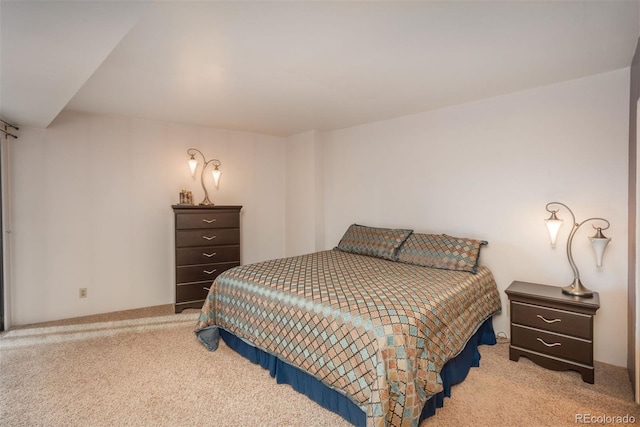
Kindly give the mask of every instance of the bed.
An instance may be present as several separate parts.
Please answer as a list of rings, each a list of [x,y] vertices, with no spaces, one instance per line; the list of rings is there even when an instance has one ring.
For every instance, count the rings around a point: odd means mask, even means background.
[[[237,267],[219,275],[211,287],[195,329],[198,339],[210,350],[215,351],[221,337],[234,349],[273,371],[282,370],[287,378],[283,380],[353,423],[371,426],[417,426],[434,396],[441,395],[449,380],[442,380],[443,369],[467,353],[477,353],[474,347],[488,336],[492,339],[491,316],[500,310],[500,298],[491,270],[478,264],[480,249],[487,242],[441,235],[416,234],[411,230],[383,229],[352,224],[335,249]]]

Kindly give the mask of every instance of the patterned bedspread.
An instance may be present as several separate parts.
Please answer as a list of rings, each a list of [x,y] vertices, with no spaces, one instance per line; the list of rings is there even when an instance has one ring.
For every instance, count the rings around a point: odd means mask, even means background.
[[[196,335],[211,350],[217,348],[218,328],[222,328],[314,376],[328,386],[345,394],[367,414],[367,426],[417,426],[421,410],[428,397],[442,390],[440,371],[444,364],[459,353],[481,323],[501,308],[499,295],[492,273],[485,267],[480,267],[477,274],[421,267],[333,250],[237,267],[220,275],[211,288],[196,327]]]

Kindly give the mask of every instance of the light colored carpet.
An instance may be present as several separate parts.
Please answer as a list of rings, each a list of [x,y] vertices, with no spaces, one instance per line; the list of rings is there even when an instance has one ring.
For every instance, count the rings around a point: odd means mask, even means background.
[[[0,335],[0,426],[189,426],[204,425],[227,426],[345,426],[350,425],[337,415],[323,409],[287,385],[277,385],[265,370],[241,357],[222,344],[217,352],[208,352],[196,339],[193,332],[197,310],[177,315],[171,314],[171,305],[148,309],[129,311],[18,328]],[[640,410],[632,401],[631,389],[625,369],[597,363],[595,385],[583,383],[578,373],[547,371],[522,358],[518,363],[508,361],[508,344],[481,347],[481,367],[472,369],[466,381],[453,388],[453,395],[433,417],[423,422],[420,426],[574,426],[576,413],[610,417],[630,415],[640,424]]]

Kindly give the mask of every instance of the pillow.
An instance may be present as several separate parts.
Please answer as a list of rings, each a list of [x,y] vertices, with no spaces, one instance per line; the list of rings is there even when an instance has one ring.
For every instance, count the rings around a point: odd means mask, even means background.
[[[340,250],[347,252],[394,260],[398,249],[412,232],[412,230],[402,229],[394,229],[370,227],[356,224],[352,224],[344,234],[337,247]]]
[[[412,234],[406,241],[399,250],[396,259],[401,262],[416,265],[451,270],[465,271],[475,273],[477,272],[478,262],[480,254],[480,250],[482,246],[488,244],[488,242],[479,240],[464,238],[459,238],[446,235],[420,234]]]

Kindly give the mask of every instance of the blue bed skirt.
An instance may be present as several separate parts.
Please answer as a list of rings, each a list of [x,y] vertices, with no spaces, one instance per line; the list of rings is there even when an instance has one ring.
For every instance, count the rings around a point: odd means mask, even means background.
[[[323,407],[338,414],[351,423],[357,426],[366,426],[366,413],[344,395],[335,390],[328,387],[309,374],[282,361],[278,358],[249,344],[226,330],[220,329],[220,335],[229,347],[252,362],[258,364],[269,371],[279,384],[284,383],[289,384],[297,391],[304,394]],[[431,397],[425,404],[419,421],[421,421],[435,414],[437,408],[443,407],[445,397],[451,397],[451,387],[465,379],[471,367],[478,367],[480,359],[478,345],[495,345],[496,341],[491,318],[488,318],[470,339],[461,353],[445,364],[441,372],[443,384],[443,391]]]

